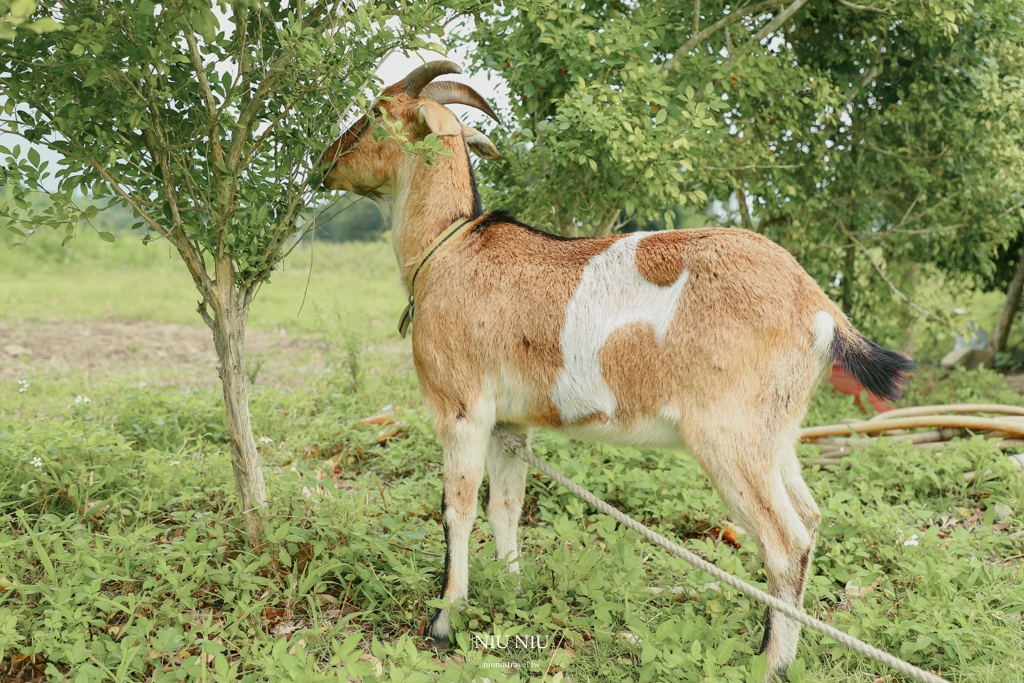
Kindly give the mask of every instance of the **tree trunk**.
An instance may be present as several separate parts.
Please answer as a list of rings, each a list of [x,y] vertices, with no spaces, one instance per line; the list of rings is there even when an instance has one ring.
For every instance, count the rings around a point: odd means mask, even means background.
[[[606,213],[601,223],[597,225],[591,235],[594,237],[604,237],[612,234],[624,225],[626,221],[621,221],[621,210],[617,205]]]
[[[1015,274],[1007,289],[1007,296],[1001,311],[991,338],[990,347],[995,352],[1000,352],[1004,350],[1008,339],[1013,320],[1019,307],[1022,291],[1024,287],[1024,249],[1022,249]]]
[[[216,349],[220,362],[219,374],[222,382],[231,442],[232,462],[238,496],[250,545],[255,548],[262,540],[262,513],[268,503],[268,495],[251,426],[247,389],[245,383],[244,342],[248,310],[247,303],[239,300],[239,293],[233,282],[230,259],[224,258],[217,261],[217,280],[214,292],[215,300],[211,302],[215,315],[211,325]]]
[[[905,332],[906,337],[903,350],[906,355],[912,358],[914,357],[915,333],[915,318],[913,309],[908,300],[904,305],[907,317],[907,324]],[[908,278],[909,290],[912,294],[916,288],[916,264],[911,263],[908,270]]]
[[[753,224],[748,205],[746,195],[739,180],[736,181],[735,188],[743,227],[748,230],[752,231],[761,232],[761,230],[756,229]]]
[[[842,293],[841,306],[844,314],[850,316],[852,311],[855,261],[856,249],[853,243],[846,247],[845,264],[842,281]]]

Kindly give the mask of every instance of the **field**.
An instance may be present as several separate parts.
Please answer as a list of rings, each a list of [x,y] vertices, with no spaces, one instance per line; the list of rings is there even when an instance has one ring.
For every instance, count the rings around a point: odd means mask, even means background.
[[[248,341],[253,418],[273,501],[266,542],[256,554],[239,538],[223,411],[209,335],[194,313],[196,296],[183,270],[160,242],[144,248],[126,235],[110,246],[86,234],[66,249],[41,233],[25,247],[0,254],[0,680],[147,681],[546,680],[599,681],[759,681],[762,608],[624,531],[539,475],[529,477],[523,533],[524,572],[512,579],[493,558],[494,546],[482,516],[472,539],[470,605],[456,618],[460,639],[454,652],[435,653],[418,634],[435,605],[443,560],[440,451],[418,393],[408,344],[394,330],[403,302],[389,244],[329,244],[298,250],[253,304]],[[989,443],[975,436],[938,457],[892,441],[850,455],[839,468],[804,470],[824,517],[805,608],[815,616],[952,681],[1001,683],[1024,680],[1024,476]],[[641,451],[576,442],[543,431],[535,436],[535,452],[594,493],[743,578],[764,585],[758,553],[745,536],[726,541],[727,512],[695,462],[684,453]],[[789,681],[870,682],[901,679],[817,635],[805,634]],[[993,371],[938,373],[925,367],[903,402],[994,401],[1024,404]],[[805,424],[824,424],[860,414],[851,399],[822,389]],[[483,650],[470,634],[517,634],[550,637],[544,650]],[[392,405],[399,423],[383,427],[361,422]],[[804,445],[800,456],[812,460],[818,449]]]

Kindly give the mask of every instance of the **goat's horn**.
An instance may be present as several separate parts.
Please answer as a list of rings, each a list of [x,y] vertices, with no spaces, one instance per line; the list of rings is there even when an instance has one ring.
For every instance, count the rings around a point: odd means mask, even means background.
[[[418,97],[425,86],[440,75],[462,73],[461,67],[453,62],[445,60],[435,60],[419,66],[405,77],[402,82],[405,92],[411,97]]]
[[[429,98],[441,104],[457,103],[477,108],[500,124],[500,119],[485,99],[468,85],[451,81],[429,83],[422,89],[420,96]]]

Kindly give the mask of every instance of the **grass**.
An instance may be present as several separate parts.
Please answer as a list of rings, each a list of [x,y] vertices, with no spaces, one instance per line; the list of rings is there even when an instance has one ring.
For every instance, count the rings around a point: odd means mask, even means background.
[[[0,249],[0,320],[15,322],[22,320],[69,321],[88,320],[147,320],[185,324],[202,324],[196,312],[197,293],[183,265],[166,242],[158,241],[146,246],[129,234],[121,234],[113,245],[101,241],[92,230],[81,230],[77,238],[61,249],[59,236],[46,231],[33,236],[26,245],[13,250]],[[284,328],[290,332],[313,334],[319,330],[317,312],[337,313],[348,326],[373,322],[380,335],[389,334],[405,305],[395,260],[388,242],[335,244],[320,242],[295,250],[284,266],[259,293],[252,306],[249,326],[258,329]]]
[[[482,518],[471,540],[471,603],[455,617],[461,636],[454,652],[437,654],[417,635],[434,605],[442,570],[441,455],[410,368],[371,346],[388,335],[402,303],[386,244],[332,246],[317,252],[309,298],[327,312],[328,369],[302,389],[259,385],[252,398],[253,418],[273,502],[265,545],[253,553],[239,536],[222,403],[215,388],[127,387],[116,372],[92,377],[34,375],[24,393],[14,381],[0,385],[0,678],[88,681],[460,681],[567,677],[574,681],[758,680],[762,609],[604,519],[546,479],[529,477],[523,533],[524,570],[520,579],[510,578],[496,561],[488,525]],[[848,457],[839,470],[804,469],[824,517],[806,607],[811,613],[894,654],[955,681],[1024,681],[1024,478],[999,452],[977,437],[962,441],[939,459],[892,441]],[[746,538],[737,546],[719,539],[727,513],[696,463],[684,453],[611,448],[540,433],[534,451],[598,495],[749,581],[764,584],[758,553]],[[4,320],[125,318],[169,320],[192,305],[189,285],[159,253],[124,244],[107,253],[82,241],[73,256],[36,246],[3,255],[0,288],[17,299]],[[789,680],[870,683],[889,672],[816,635],[805,634]],[[1024,404],[994,372],[956,372],[945,378],[922,373],[906,401],[995,400]],[[295,268],[261,292],[252,324],[311,332],[321,327],[314,315],[293,316],[307,276]],[[545,651],[482,650],[469,635],[499,633],[551,637]],[[821,391],[807,420],[819,424],[857,414],[851,398]],[[386,404],[395,405],[401,429],[391,436],[360,422]],[[151,310],[127,294],[160,280]],[[541,664],[534,669],[502,669],[510,661]],[[967,469],[983,473],[968,486],[961,477]],[[90,402],[74,402],[87,380]],[[800,456],[813,459],[817,448],[805,446]]]

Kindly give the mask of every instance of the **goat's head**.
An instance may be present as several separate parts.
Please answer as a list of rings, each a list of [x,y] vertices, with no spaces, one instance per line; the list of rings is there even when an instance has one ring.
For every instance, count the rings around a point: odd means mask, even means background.
[[[413,142],[421,140],[431,133],[444,137],[459,136],[476,155],[488,159],[498,158],[500,154],[490,140],[476,129],[465,125],[444,105],[456,103],[471,106],[481,110],[496,121],[498,117],[484,98],[467,85],[451,81],[431,82],[442,74],[461,73],[461,68],[452,62],[441,60],[427,63],[414,70],[402,81],[386,88],[372,104],[368,114],[361,117],[351,126],[322,155],[319,166],[325,170],[324,187],[333,190],[342,190],[362,195],[391,194],[394,190],[393,184],[402,155],[400,147],[393,137],[378,134],[383,120],[400,122],[404,136]]]

